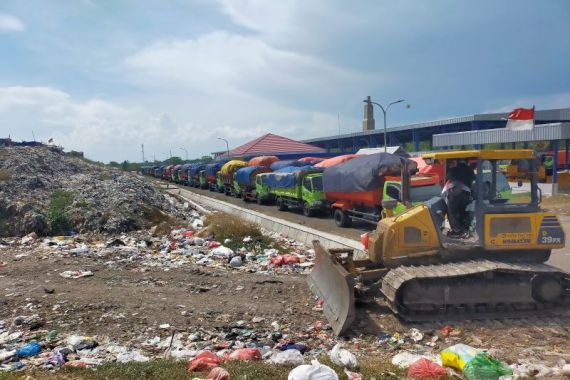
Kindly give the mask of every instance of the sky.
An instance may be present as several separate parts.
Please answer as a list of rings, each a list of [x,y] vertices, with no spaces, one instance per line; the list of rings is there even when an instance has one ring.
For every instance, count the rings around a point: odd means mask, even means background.
[[[394,126],[486,112],[507,111],[520,106],[541,109],[570,107],[570,1],[564,0],[430,0],[366,0],[356,1],[334,0],[0,0],[0,136],[20,140],[54,140],[69,150],[83,151],[88,158],[103,161],[142,161],[141,143],[147,160],[163,160],[171,155],[193,158],[225,150],[225,143],[217,138],[227,138],[231,148],[269,132],[298,140],[360,131],[365,96],[383,104],[403,98],[406,102],[393,106],[388,113],[388,126]]]

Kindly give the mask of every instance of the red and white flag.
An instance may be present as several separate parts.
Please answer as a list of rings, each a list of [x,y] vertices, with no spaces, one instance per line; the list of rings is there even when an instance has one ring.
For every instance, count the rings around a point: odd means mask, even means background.
[[[510,114],[509,112],[506,128],[512,130],[532,130],[535,124],[534,121],[534,105],[533,108],[525,109],[527,108],[518,108],[514,109]]]

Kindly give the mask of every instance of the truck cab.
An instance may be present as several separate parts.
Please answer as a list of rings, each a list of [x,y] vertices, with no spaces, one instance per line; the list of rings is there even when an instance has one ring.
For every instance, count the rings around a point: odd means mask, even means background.
[[[413,205],[426,202],[432,198],[441,196],[442,188],[438,176],[420,176],[410,176],[409,202]],[[397,204],[393,211],[395,215],[405,211],[407,207],[402,201],[401,179],[398,177],[386,177],[383,189],[382,200],[396,200]]]

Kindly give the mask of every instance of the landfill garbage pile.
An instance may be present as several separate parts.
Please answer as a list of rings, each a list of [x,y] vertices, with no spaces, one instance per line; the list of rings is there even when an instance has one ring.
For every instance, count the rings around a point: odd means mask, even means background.
[[[66,234],[70,232],[85,232],[90,231],[116,233],[140,229],[170,218],[182,217],[181,212],[159,191],[139,176],[98,165],[76,157],[71,157],[58,150],[47,147],[8,147],[0,150],[0,237],[21,236],[34,232],[43,236],[51,234]]]

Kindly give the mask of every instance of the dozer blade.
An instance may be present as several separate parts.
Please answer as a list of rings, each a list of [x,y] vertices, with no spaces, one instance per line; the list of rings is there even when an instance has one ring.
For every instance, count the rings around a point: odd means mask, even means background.
[[[323,306],[323,311],[333,330],[336,335],[340,335],[347,331],[355,318],[354,283],[353,277],[337,260],[336,256],[332,254],[317,241],[313,241],[315,252],[315,259],[314,266],[308,281],[312,292],[318,297],[324,301]]]

